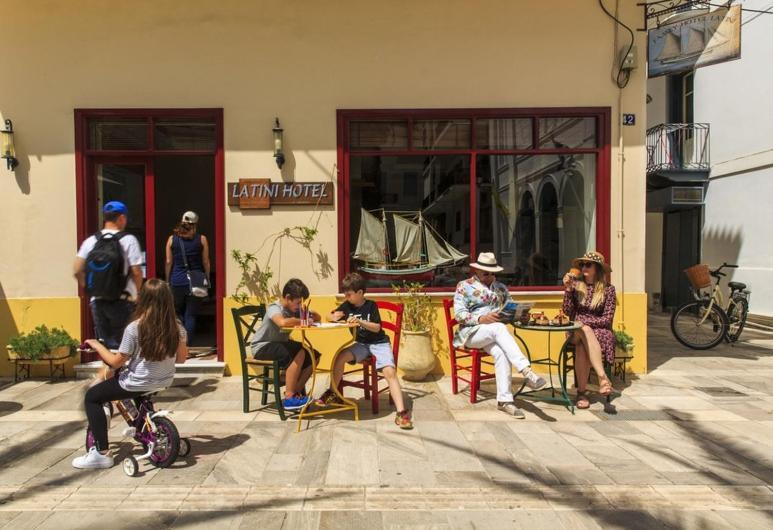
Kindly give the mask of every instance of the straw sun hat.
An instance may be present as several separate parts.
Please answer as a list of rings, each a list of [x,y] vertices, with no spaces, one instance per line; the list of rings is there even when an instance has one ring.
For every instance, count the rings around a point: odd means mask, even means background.
[[[598,265],[603,269],[605,273],[611,273],[611,268],[606,262],[604,256],[600,253],[596,251],[592,251],[585,253],[582,257],[574,259],[572,262],[572,266],[577,268],[581,267],[582,263],[594,263]]]
[[[493,253],[488,252],[484,252],[479,254],[477,262],[472,262],[469,266],[473,268],[490,272],[500,272],[504,270],[503,267],[499,266],[497,262],[496,257]]]

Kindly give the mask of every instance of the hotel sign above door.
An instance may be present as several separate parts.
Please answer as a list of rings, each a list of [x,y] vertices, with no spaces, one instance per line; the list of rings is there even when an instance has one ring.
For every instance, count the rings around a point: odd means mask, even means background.
[[[228,183],[228,205],[238,207],[242,209],[267,209],[276,204],[287,205],[333,205],[333,185],[329,182],[272,182],[268,179],[241,179],[237,182]]]

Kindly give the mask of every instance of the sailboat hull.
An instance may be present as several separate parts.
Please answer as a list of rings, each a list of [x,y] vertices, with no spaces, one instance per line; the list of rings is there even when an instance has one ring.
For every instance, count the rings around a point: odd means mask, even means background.
[[[365,266],[358,267],[362,275],[371,280],[394,281],[414,281],[429,282],[433,280],[435,275],[435,265],[417,266],[416,267],[393,269],[369,267]]]

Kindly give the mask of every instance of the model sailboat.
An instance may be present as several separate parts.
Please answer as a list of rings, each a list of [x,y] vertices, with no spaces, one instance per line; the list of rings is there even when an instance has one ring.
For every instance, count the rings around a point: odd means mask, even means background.
[[[370,279],[379,280],[431,281],[438,267],[452,265],[468,256],[452,246],[440,236],[424,221],[421,212],[393,212],[382,210],[375,210],[381,214],[381,219],[361,208],[361,222],[357,245],[353,257],[361,262],[360,271]],[[390,251],[387,223],[387,213],[393,217],[395,248],[394,256]]]

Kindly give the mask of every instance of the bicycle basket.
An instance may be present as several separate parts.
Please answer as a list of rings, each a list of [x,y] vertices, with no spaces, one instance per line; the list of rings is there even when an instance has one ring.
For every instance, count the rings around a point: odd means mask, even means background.
[[[684,270],[684,272],[687,276],[694,290],[706,288],[711,286],[711,279],[708,265],[704,264],[698,264]]]

